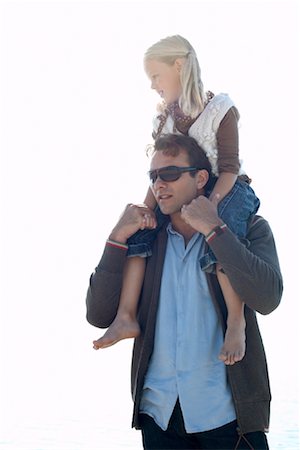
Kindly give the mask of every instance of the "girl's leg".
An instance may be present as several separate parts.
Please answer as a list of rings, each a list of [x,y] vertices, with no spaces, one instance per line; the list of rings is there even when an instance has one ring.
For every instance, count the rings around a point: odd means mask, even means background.
[[[228,312],[227,323],[227,329],[225,335],[224,343],[220,353],[219,358],[221,360],[227,365],[231,365],[243,359],[245,352],[245,330],[246,324],[244,314],[244,304],[233,289],[227,276],[220,269],[220,267],[217,263],[217,269],[216,271],[218,280],[220,284],[224,297]]]
[[[140,333],[140,328],[136,318],[137,307],[145,272],[145,258],[139,257],[134,257],[128,258],[124,269],[122,290],[121,293],[119,306],[116,317],[108,329],[102,337],[95,341],[93,341],[94,348],[96,349],[108,347],[123,339],[137,337]]]

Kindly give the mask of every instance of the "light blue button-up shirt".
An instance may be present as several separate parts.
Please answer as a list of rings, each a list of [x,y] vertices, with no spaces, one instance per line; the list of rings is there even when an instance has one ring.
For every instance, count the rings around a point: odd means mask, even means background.
[[[168,240],[162,278],[159,304],[156,324],[154,348],[145,380],[140,408],[140,412],[149,414],[162,429],[166,430],[178,396],[187,433],[207,431],[224,425],[236,419],[231,392],[227,381],[225,364],[217,358],[223,343],[223,333],[209,291],[205,274],[201,270],[199,260],[203,253],[205,241],[202,234],[196,232],[186,247],[183,236],[173,230],[171,224],[168,227]]]

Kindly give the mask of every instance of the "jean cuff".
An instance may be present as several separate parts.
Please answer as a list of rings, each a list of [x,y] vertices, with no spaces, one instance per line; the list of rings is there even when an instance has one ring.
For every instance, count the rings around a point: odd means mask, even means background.
[[[130,244],[128,248],[127,255],[127,257],[133,257],[137,256],[145,258],[151,256],[152,254],[152,250],[150,245],[146,243],[140,243],[138,244]]]
[[[200,260],[200,264],[201,270],[207,273],[215,273],[215,265],[217,261],[215,255],[212,253],[207,253],[207,254],[201,257]]]

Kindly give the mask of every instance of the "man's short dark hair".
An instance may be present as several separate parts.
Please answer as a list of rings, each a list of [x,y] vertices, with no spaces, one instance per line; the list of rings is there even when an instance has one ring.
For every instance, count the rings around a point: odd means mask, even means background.
[[[190,166],[199,168],[207,170],[210,178],[211,176],[211,165],[203,149],[200,147],[195,139],[189,136],[173,134],[166,134],[160,136],[151,147],[148,151],[152,156],[156,151],[162,151],[166,155],[174,156],[174,157],[178,156],[180,152],[185,151],[188,157],[189,162]],[[192,176],[195,176],[195,173],[191,173]]]

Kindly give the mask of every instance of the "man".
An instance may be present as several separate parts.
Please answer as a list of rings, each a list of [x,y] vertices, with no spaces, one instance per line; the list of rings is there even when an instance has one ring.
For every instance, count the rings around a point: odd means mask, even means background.
[[[255,313],[268,314],[278,306],[282,293],[282,280],[273,237],[267,222],[259,217],[254,217],[249,225],[247,246],[239,241],[219,218],[215,205],[205,197],[205,189],[209,183],[210,169],[206,156],[193,139],[185,136],[166,135],[156,141],[149,171],[153,193],[162,212],[170,216],[170,221],[159,232],[153,247],[153,254],[148,259],[138,315],[141,333],[135,340],[132,365],[132,392],[134,403],[133,426],[141,429],[145,449],[268,449],[266,436],[269,420],[270,392],[266,361]],[[152,212],[141,206],[128,205],[110,236],[99,264],[91,278],[87,296],[87,318],[90,324],[106,329],[113,321],[117,311],[122,280],[122,273],[126,258],[126,240],[143,226],[145,218]],[[202,273],[198,261],[209,244],[236,292],[245,303],[247,351],[243,360],[232,366],[226,366],[218,358],[226,322],[226,307],[215,275]]]

